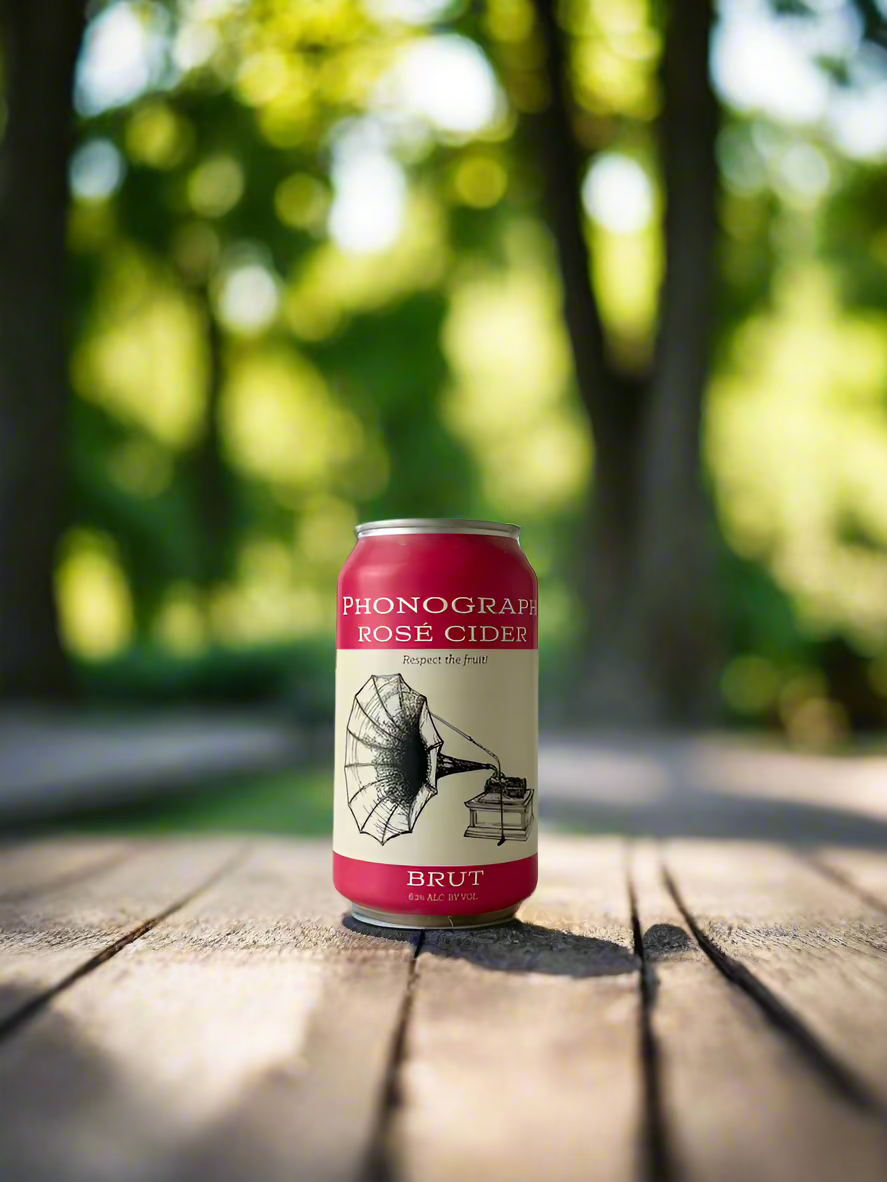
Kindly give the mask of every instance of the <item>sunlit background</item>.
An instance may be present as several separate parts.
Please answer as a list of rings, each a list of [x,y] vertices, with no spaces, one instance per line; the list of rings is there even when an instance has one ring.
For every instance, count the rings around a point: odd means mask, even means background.
[[[567,676],[580,603],[572,576],[596,464],[590,429],[575,388],[553,248],[541,205],[540,168],[522,146],[521,119],[547,102],[537,85],[533,7],[528,0],[492,0],[478,7],[438,0],[177,0],[121,0],[95,8],[78,65],[69,247],[74,275],[73,516],[58,557],[57,586],[65,643],[94,698],[279,700],[308,717],[325,717],[330,698],[335,579],[360,519],[417,514],[480,516],[521,522],[525,548],[540,576],[544,686]],[[829,744],[887,723],[887,227],[883,217],[887,152],[887,54],[864,36],[858,5],[830,0],[803,5],[721,0],[712,52],[713,78],[725,112],[717,150],[722,175],[720,281],[725,290],[704,425],[704,449],[723,542],[722,601],[726,640],[721,684],[723,718],[780,730],[796,743]],[[662,202],[654,142],[661,34],[647,0],[579,0],[564,7],[578,109],[605,132],[580,189],[604,318],[616,348],[629,364],[651,352],[662,258]]]

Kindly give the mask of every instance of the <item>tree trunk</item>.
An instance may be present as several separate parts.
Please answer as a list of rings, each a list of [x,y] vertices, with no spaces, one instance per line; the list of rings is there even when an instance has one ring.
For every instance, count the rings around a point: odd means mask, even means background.
[[[550,104],[533,118],[531,131],[536,154],[542,165],[549,226],[553,235],[563,287],[564,318],[570,341],[579,393],[590,419],[595,445],[594,492],[585,528],[591,541],[583,546],[579,591],[586,609],[589,644],[596,648],[595,636],[613,635],[613,626],[624,605],[631,576],[637,507],[637,447],[639,419],[644,391],[642,382],[615,369],[608,355],[604,328],[592,280],[592,268],[581,197],[583,171],[587,163],[580,154],[574,133],[569,68],[553,0],[538,0],[537,13],[545,54]]]
[[[661,67],[663,110],[659,127],[665,199],[665,275],[660,301],[660,323],[644,425],[637,558],[631,609],[637,651],[651,695],[652,714],[690,722],[711,719],[717,710],[717,676],[720,656],[714,597],[715,523],[707,493],[701,450],[701,426],[709,373],[714,314],[719,177],[715,154],[719,112],[710,77],[711,0],[672,0]]]
[[[71,140],[73,78],[85,21],[85,0],[0,0],[0,35],[5,53],[7,123],[0,151],[0,697],[54,697],[69,692],[71,680],[58,635],[54,587],[56,551],[65,520],[67,376],[65,305],[65,251],[68,169]]]
[[[711,718],[715,708],[716,631],[710,595],[714,529],[701,476],[700,425],[709,364],[718,173],[715,162],[717,108],[709,77],[710,0],[671,0],[662,65],[661,157],[665,194],[666,269],[660,303],[660,328],[651,372],[643,379],[620,372],[610,361],[593,283],[581,201],[582,162],[575,136],[564,37],[556,18],[554,0],[537,0],[536,11],[545,53],[550,103],[535,119],[537,152],[545,175],[549,219],[562,276],[565,314],[580,395],[589,415],[596,447],[591,509],[581,547],[588,556],[580,591],[588,613],[589,639],[580,700],[585,714],[618,722],[673,722]]]

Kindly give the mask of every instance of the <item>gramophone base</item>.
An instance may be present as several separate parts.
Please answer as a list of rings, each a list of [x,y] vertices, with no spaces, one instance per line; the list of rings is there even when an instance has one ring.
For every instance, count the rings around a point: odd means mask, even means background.
[[[469,824],[464,833],[465,837],[499,841],[501,839],[524,842],[529,839],[534,817],[533,800],[535,791],[526,788],[518,795],[489,789],[489,783],[484,792],[465,802],[470,814]]]
[[[501,828],[497,823],[494,828],[492,820],[488,823],[480,825],[467,827],[464,833],[465,837],[499,841],[503,836],[506,840],[527,841],[529,837],[529,829],[505,826]]]
[[[458,929],[462,930],[488,927],[508,922],[514,918],[520,904],[516,904],[507,908],[478,915],[400,915],[364,907],[357,904],[352,904],[352,917],[365,924],[383,928],[415,930],[413,929]]]

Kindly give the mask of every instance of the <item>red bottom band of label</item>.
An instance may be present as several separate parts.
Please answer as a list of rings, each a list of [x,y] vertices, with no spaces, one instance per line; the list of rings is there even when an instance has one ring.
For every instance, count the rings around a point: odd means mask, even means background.
[[[512,906],[528,897],[536,887],[538,874],[538,855],[506,863],[456,867],[388,865],[357,860],[333,853],[335,888],[350,901],[371,909],[413,915],[469,915],[497,911]]]

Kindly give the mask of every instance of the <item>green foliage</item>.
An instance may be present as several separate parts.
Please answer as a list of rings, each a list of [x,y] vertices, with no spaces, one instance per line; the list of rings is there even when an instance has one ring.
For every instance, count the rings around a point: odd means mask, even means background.
[[[110,539],[125,582],[114,656],[98,642],[80,664],[82,682],[92,696],[115,701],[282,701],[311,719],[329,711],[332,585],[358,518],[412,515],[523,516],[549,611],[543,666],[548,704],[564,693],[581,603],[575,602],[593,470],[559,316],[559,280],[541,205],[544,183],[529,125],[547,101],[545,66],[530,0],[442,6],[428,26],[380,19],[377,7],[347,0],[305,5],[276,0],[217,6],[199,21],[184,0],[135,6],[162,28],[164,71],[133,100],[80,118],[78,143],[113,145],[122,175],[102,196],[77,196],[71,220],[73,375],[71,526],[89,538]],[[796,328],[781,306],[819,268],[840,295],[834,338],[887,311],[887,181],[882,163],[844,156],[822,127],[801,129],[764,112],[724,108],[719,147],[722,186],[718,324],[709,429],[720,441],[710,455],[724,533],[720,581],[727,671],[739,660],[732,717],[788,725],[779,695],[802,672],[866,726],[882,709],[868,673],[878,627],[887,637],[887,615],[873,623],[836,570],[831,591],[841,610],[812,612],[796,575],[801,559],[829,536],[839,553],[883,558],[885,507],[842,475],[799,490],[787,559],[742,532],[753,506],[752,534],[781,487],[765,433],[781,426],[755,396],[808,380],[786,372],[779,350]],[[654,348],[662,202],[656,160],[662,5],[593,1],[561,7],[570,39],[577,144],[591,162],[602,151],[640,163],[650,187],[651,222],[637,233],[614,229],[596,214],[588,222],[604,316],[621,363],[640,372]],[[486,60],[498,87],[495,116],[473,130],[456,131],[384,97],[404,53],[438,36],[461,37]],[[405,181],[405,218],[399,242],[365,257],[336,244],[329,219],[341,186],[342,145],[349,135],[376,148]],[[883,390],[864,403],[858,391],[877,382],[873,348],[862,378],[832,383],[856,442],[881,430]],[[875,0],[854,0],[864,39],[883,41],[884,14]],[[821,6],[796,0],[772,0],[780,19],[809,29]],[[722,424],[741,402],[762,426],[735,445]],[[824,52],[821,68],[839,88],[856,86],[853,62]],[[815,193],[791,182],[799,148],[826,179]],[[809,447],[815,406],[786,405],[796,439]],[[170,67],[174,46],[185,33],[208,47],[188,66]],[[533,466],[580,473],[544,491]],[[98,593],[86,584],[70,599],[88,607]],[[822,327],[805,310],[812,353]],[[869,650],[850,625],[865,614]]]
[[[731,653],[755,653],[784,668],[804,661],[809,649],[809,641],[805,636],[791,599],[762,565],[751,561],[724,547],[721,554],[720,575],[721,592],[728,648]]]
[[[396,478],[378,495],[360,506],[367,518],[469,515],[476,496],[472,487],[472,466],[466,454],[441,423],[440,403],[449,375],[440,340],[448,303],[443,292],[420,293],[353,320],[347,328],[314,353],[334,384],[371,431],[380,433],[396,463]]]
[[[152,647],[135,646],[113,660],[77,663],[77,676],[89,699],[101,704],[120,706],[175,704],[194,702],[209,705],[275,703],[294,717],[315,723],[329,720],[333,704],[334,646],[330,640],[308,644],[250,648],[246,650],[212,648],[195,657],[181,658]]]
[[[222,783],[208,783],[197,789],[165,796],[157,796],[125,805],[80,811],[68,817],[54,818],[48,824],[54,832],[63,831],[108,835],[122,834],[157,835],[172,833],[270,833],[304,837],[326,837],[332,830],[332,788],[330,772],[324,768],[229,779]],[[46,825],[38,822],[29,827],[28,832],[37,835]]]
[[[851,171],[829,205],[824,228],[824,251],[840,280],[847,303],[858,308],[881,311],[887,310],[887,221],[884,216],[887,205],[887,173],[882,169],[860,167]]]

